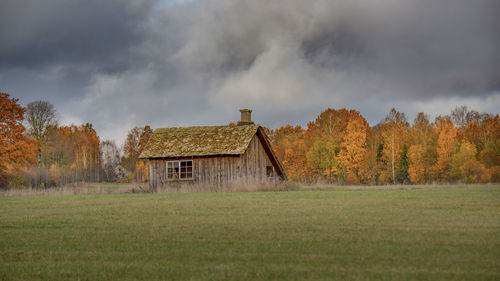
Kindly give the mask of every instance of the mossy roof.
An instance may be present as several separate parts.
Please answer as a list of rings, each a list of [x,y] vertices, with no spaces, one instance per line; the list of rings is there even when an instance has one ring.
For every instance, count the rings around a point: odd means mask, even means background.
[[[164,128],[156,129],[141,153],[140,158],[156,158],[210,156],[219,155],[239,155],[244,154],[250,142],[259,128],[259,125],[247,125],[243,126],[204,126]]]

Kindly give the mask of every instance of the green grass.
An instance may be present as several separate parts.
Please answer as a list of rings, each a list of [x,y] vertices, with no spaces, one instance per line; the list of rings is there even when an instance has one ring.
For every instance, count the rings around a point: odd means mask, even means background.
[[[147,194],[93,195],[11,196],[0,197],[0,280],[57,279],[106,280],[126,279],[149,280],[153,279],[208,280],[232,279],[237,280],[260,279],[309,280],[342,279],[351,280],[500,280],[500,186],[485,186],[470,188],[448,188],[405,190],[337,190],[333,189],[284,192],[236,193]]]

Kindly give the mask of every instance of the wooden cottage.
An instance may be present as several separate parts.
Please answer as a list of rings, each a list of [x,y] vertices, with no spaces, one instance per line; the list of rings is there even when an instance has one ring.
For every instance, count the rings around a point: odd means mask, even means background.
[[[284,168],[272,149],[266,133],[261,126],[254,124],[251,120],[251,110],[240,110],[242,117],[237,126],[205,126],[164,128],[156,129],[141,153],[140,158],[149,160],[149,179],[150,189],[157,191],[159,187],[175,187],[180,188],[184,185],[197,185],[203,189],[206,185],[207,190],[214,190],[210,187],[217,187],[216,191],[224,189],[222,187],[245,184],[275,184],[280,180],[286,179]]]

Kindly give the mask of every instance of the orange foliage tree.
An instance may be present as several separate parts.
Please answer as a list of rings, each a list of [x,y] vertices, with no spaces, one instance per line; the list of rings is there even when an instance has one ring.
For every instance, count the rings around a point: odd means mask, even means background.
[[[293,181],[298,181],[300,180],[305,181],[306,177],[306,159],[307,147],[304,140],[304,131],[301,126],[294,126],[289,125],[273,130],[271,130],[269,135],[270,141],[277,156],[282,162],[289,179]]]
[[[449,116],[444,117],[437,117],[435,123],[435,129],[438,135],[438,145],[436,150],[437,154],[437,163],[436,170],[439,172],[441,181],[450,181],[451,177],[451,160],[453,155],[457,150],[458,147],[457,130]]]
[[[10,95],[6,93],[0,93],[0,184],[5,184],[9,173],[16,169],[23,168],[27,165],[36,163],[36,156],[39,150],[39,143],[25,136],[25,128],[22,123],[25,109],[18,104],[17,105],[18,99],[13,98],[9,98]]]
[[[283,164],[286,170],[288,176],[290,180],[306,182],[308,177],[308,172],[306,168],[306,159],[307,147],[303,139],[297,139],[294,143],[290,145],[286,148],[283,160]]]
[[[338,158],[339,164],[347,182],[347,183],[356,184],[363,182],[371,182],[372,180],[371,176],[367,169],[368,157],[367,140],[369,133],[370,127],[367,121],[356,111],[357,114],[351,114],[341,145],[341,147]]]

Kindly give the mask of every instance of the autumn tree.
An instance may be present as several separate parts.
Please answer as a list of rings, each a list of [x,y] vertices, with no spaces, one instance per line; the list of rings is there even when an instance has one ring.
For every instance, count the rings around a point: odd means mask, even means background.
[[[467,175],[467,168],[465,165],[466,163],[471,161],[475,166],[479,166],[480,164],[476,159],[476,149],[475,145],[471,143],[466,140],[464,140],[461,144],[457,152],[451,156],[450,163],[450,178],[453,180],[461,180],[467,182],[472,182],[473,180],[470,173]],[[472,163],[468,163],[469,166]],[[480,178],[480,175],[477,177]]]
[[[84,178],[94,181],[99,181],[99,174],[100,170],[99,169],[101,160],[100,143],[99,137],[98,137],[96,132],[93,128],[92,124],[88,123],[82,125],[77,132],[76,155],[76,163],[79,168],[84,174]]]
[[[24,134],[25,128],[22,123],[25,109],[18,104],[18,99],[13,98],[9,98],[10,95],[6,93],[0,93],[0,186],[6,183],[8,175],[12,170],[21,168],[36,162],[36,157],[39,147],[39,143],[35,140],[29,138]]]
[[[289,179],[293,181],[300,181],[305,182],[310,176],[306,168],[307,162],[306,154],[308,149],[303,139],[297,139],[287,147],[284,152],[283,164],[286,170]]]
[[[76,126],[67,126],[59,127],[51,126],[46,128],[46,140],[41,150],[41,159],[40,163],[42,166],[49,167],[53,164],[56,164],[61,167],[69,166],[73,163],[75,159],[73,151],[75,146],[75,139],[74,130],[76,130]]]
[[[415,144],[409,147],[408,154],[409,163],[408,172],[408,177],[412,183],[421,183],[425,182],[426,178],[426,162],[424,157],[425,153],[425,147],[421,144]]]
[[[456,151],[458,147],[457,130],[449,116],[442,117],[440,116],[436,118],[435,125],[435,129],[438,134],[438,145],[436,150],[437,154],[437,164],[436,168],[440,175],[441,180],[446,181],[450,181],[451,163],[451,159],[453,155]]]
[[[271,130],[270,131],[268,136],[274,151],[279,159],[284,159],[285,151],[288,147],[290,145],[294,143],[299,139],[304,139],[304,129],[300,126],[295,126],[287,125],[281,127],[277,129]]]
[[[346,130],[344,133],[338,158],[339,164],[339,168],[344,176],[344,177],[348,183],[357,184],[361,182],[370,182],[371,178],[367,168],[368,157],[367,140],[370,129],[368,122],[357,112],[349,114],[352,116],[350,116]]]
[[[495,141],[491,141],[487,142],[485,146],[478,156],[478,160],[482,163],[488,167],[499,166],[500,168],[500,138],[498,138]]]
[[[308,155],[309,171],[313,172],[312,178],[316,178],[321,175],[326,176],[331,181],[334,174],[336,181],[344,181],[346,176],[345,170],[341,169],[339,165],[340,163],[337,158],[341,148],[345,136],[349,120],[359,117],[359,112],[352,110],[348,110],[344,108],[336,110],[337,109],[328,108],[319,114],[314,121],[308,123],[308,127],[305,133],[305,144],[312,150]],[[318,169],[319,165],[311,166],[311,164],[317,164],[322,162],[325,163],[329,162],[334,166],[322,171]],[[320,159],[314,159],[318,157],[326,158],[331,160],[327,161]]]
[[[53,127],[57,126],[56,111],[51,103],[44,101],[35,101],[29,103],[26,108],[25,117],[28,127],[27,131],[29,136],[39,141],[44,144],[46,142],[47,134],[47,128],[52,126]]]
[[[142,151],[149,140],[149,139],[153,133],[153,132],[149,125],[146,125],[142,130],[142,131],[139,138],[139,149],[141,153]]]
[[[477,116],[469,121],[464,131],[464,138],[468,140],[469,142],[474,143],[478,151],[480,152],[486,147],[488,143],[493,143],[500,138],[500,119],[499,115],[482,114]]]
[[[124,146],[124,151],[125,157],[122,162],[122,165],[126,167],[129,171],[134,171],[141,152],[144,147],[147,143],[152,133],[150,126],[140,127],[136,126],[130,130],[125,141]]]
[[[357,111],[353,110],[350,111],[344,108],[337,110],[329,108],[319,114],[313,122],[309,122],[307,130],[305,133],[308,140],[314,142],[314,140],[319,139],[327,140],[335,146],[340,147],[351,115],[359,114]]]
[[[124,151],[125,155],[133,159],[138,159],[138,158],[140,154],[140,137],[142,133],[142,128],[138,127],[133,127],[129,132],[125,141],[124,146]]]
[[[437,161],[436,146],[437,148],[437,135],[433,129],[428,117],[422,112],[417,114],[409,131],[408,138],[409,147],[408,150],[408,158],[409,162],[408,173],[409,178],[412,183],[428,183],[435,179],[437,174],[435,171],[434,167]]]
[[[330,183],[333,179],[333,177],[337,175],[337,161],[335,155],[338,148],[334,146],[331,142],[320,139],[314,142],[306,154],[307,168],[312,177],[317,177],[326,178]]]
[[[406,141],[408,129],[409,125],[404,114],[392,108],[384,120],[381,132],[381,136],[383,144],[382,158],[387,165],[384,168],[380,177],[383,182],[387,182],[390,178],[395,185],[396,182],[396,176],[399,172],[400,166],[400,160],[403,147]]]
[[[88,123],[80,126],[75,125],[56,127],[47,127],[47,139],[42,149],[41,162],[41,169],[50,168],[53,175],[59,167],[62,173],[56,173],[63,178],[53,184],[63,184],[82,181],[99,181],[102,177],[100,140],[96,132],[91,124]]]
[[[306,167],[307,164],[306,155],[308,148],[304,140],[304,131],[301,126],[295,126],[287,125],[270,131],[270,141],[275,152],[278,158],[281,159],[289,179],[293,181],[305,180],[307,172]]]

